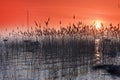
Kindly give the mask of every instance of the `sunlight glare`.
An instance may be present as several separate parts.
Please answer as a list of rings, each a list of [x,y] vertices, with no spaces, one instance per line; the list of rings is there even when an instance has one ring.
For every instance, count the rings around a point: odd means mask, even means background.
[[[96,21],[96,29],[100,29],[102,26],[100,21]]]

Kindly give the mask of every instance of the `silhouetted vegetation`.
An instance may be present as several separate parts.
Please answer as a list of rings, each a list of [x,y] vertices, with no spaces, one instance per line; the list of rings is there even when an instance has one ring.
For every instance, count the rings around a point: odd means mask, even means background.
[[[12,33],[9,33],[9,36],[12,36],[12,40],[10,37],[4,38],[3,39],[1,35],[0,52],[0,59],[1,63],[0,66],[4,69],[0,69],[4,73],[1,73],[2,77],[2,80],[12,79],[15,78],[14,80],[43,80],[57,80],[55,79],[64,80],[76,80],[78,76],[85,74],[86,74],[91,71],[89,68],[90,67],[97,64],[97,62],[101,62],[98,64],[115,64],[114,61],[109,61],[118,55],[116,53],[120,51],[120,46],[119,42],[120,35],[119,30],[120,32],[119,25],[115,26],[114,27],[111,23],[108,27],[105,27],[101,22],[101,26],[100,30],[95,28],[96,24],[91,25],[87,25],[80,22],[71,24],[65,27],[61,27],[61,20],[60,23],[60,27],[59,29],[51,28],[49,26],[49,22],[50,18],[48,18],[48,19],[45,23],[46,27],[43,27],[35,21],[35,23],[36,27],[32,27],[28,30],[24,31],[18,29],[17,27],[17,32],[13,31]],[[95,41],[96,39],[100,39],[100,50],[97,51],[102,53],[102,57],[100,54],[97,58],[96,55],[96,46]],[[21,70],[22,70],[28,75],[20,75],[16,74]],[[12,77],[8,74],[8,70],[13,71],[13,73]],[[13,70],[9,70],[13,68],[11,66],[15,66]]]

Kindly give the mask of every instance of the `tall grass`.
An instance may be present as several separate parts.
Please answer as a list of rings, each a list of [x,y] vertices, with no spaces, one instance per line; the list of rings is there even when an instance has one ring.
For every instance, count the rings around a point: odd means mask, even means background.
[[[95,39],[101,39],[101,44],[100,42],[101,47],[101,51],[103,55],[101,59],[104,61],[100,64],[107,64],[109,63],[105,60],[110,60],[111,58],[116,57],[116,52],[119,51],[120,43],[119,45],[120,32],[119,25],[115,26],[114,27],[111,23],[108,27],[106,27],[102,24],[101,23],[102,28],[98,30],[95,27],[95,25],[88,25],[81,23],[83,22],[74,23],[65,27],[60,26],[58,30],[54,28],[50,28],[49,25],[49,19],[50,21],[49,17],[47,21],[45,21],[46,26],[42,27],[41,25],[36,22],[35,23],[36,26],[33,28],[32,26],[29,30],[25,31],[20,30],[17,27],[18,31],[17,29],[18,32],[13,31],[15,32],[10,33],[13,38],[11,41],[8,36],[8,38],[0,38],[3,40],[0,44],[1,46],[0,50],[1,54],[0,59],[2,68],[4,68],[0,70],[4,72],[2,74],[1,72],[2,78],[3,80],[14,79],[14,80],[18,80],[23,79],[23,80],[27,79],[34,80],[57,80],[55,79],[64,80],[75,80],[80,76],[86,74],[90,71],[89,67],[90,67],[95,64],[96,64],[95,49]],[[21,70],[25,71],[21,73],[25,73],[28,75],[17,75],[17,73]],[[12,77],[8,74],[11,69],[12,69],[14,76],[12,76]],[[108,64],[114,64],[114,61],[112,61]],[[14,70],[10,67],[14,65]],[[110,59],[107,59],[106,56],[108,57],[109,55]],[[43,75],[44,73],[44,76],[40,76]]]

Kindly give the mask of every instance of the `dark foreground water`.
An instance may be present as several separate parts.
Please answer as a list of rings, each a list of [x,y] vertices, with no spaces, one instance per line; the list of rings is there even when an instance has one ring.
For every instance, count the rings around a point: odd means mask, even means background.
[[[119,55],[114,55],[109,53],[109,48],[111,51],[110,45],[108,46],[102,46],[105,49],[101,48],[101,46],[101,44],[99,39],[94,40],[96,41],[86,42],[82,41],[84,42],[75,41],[77,42],[72,41],[68,41],[68,43],[66,43],[62,42],[63,45],[54,42],[54,45],[52,44],[47,43],[43,42],[41,44],[38,42],[33,42],[29,44],[29,41],[24,41],[24,43],[19,44],[16,42],[11,43],[7,43],[7,41],[1,44],[0,49],[0,80],[120,80],[120,78],[115,76],[110,75],[110,74],[103,70],[92,70],[92,67],[99,64],[111,64],[118,65],[120,64]]]

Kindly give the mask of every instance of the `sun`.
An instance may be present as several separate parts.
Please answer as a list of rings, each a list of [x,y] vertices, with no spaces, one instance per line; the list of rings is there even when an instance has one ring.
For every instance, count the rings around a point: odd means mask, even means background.
[[[96,29],[101,29],[102,26],[100,21],[96,21],[95,25]]]

